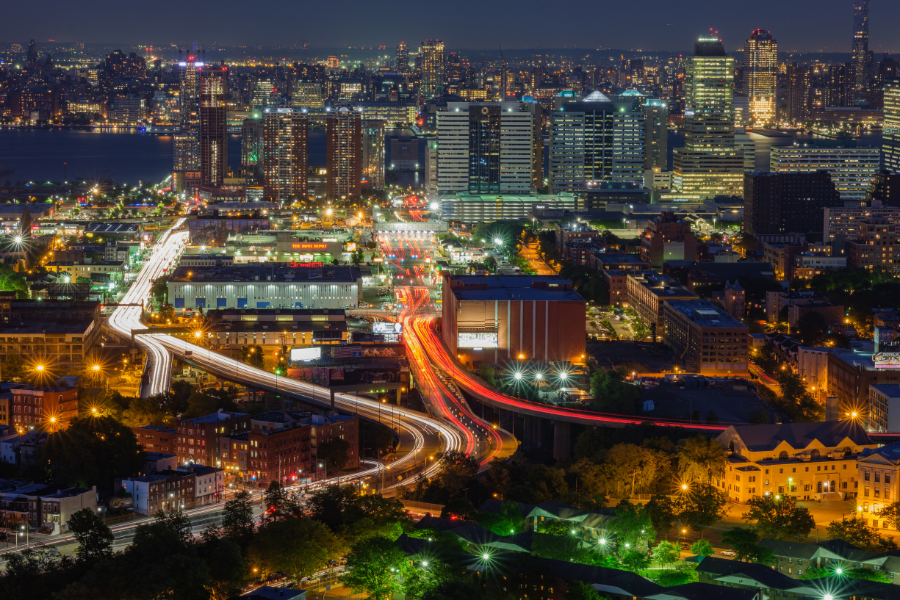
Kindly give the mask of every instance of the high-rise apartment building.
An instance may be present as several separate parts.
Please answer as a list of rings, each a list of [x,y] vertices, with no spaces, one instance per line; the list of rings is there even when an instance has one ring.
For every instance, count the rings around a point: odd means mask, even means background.
[[[854,0],[853,40],[852,49],[853,89],[854,104],[867,104],[869,100],[869,52],[868,48],[869,36],[869,13],[868,0]]]
[[[893,78],[885,80],[883,88],[884,96],[883,139],[882,143],[883,163],[883,168],[889,171],[900,173],[900,78]]]
[[[201,184],[207,186],[219,186],[223,184],[228,170],[227,100],[228,88],[228,68],[224,66],[218,67],[206,67],[200,71],[200,105],[199,109],[200,125],[199,130],[201,162]]]
[[[743,196],[744,200],[743,231],[752,235],[788,233],[809,233],[824,232],[824,208],[829,207],[843,207],[843,202],[828,171],[813,171],[802,173],[793,172],[779,173],[745,173]]]
[[[742,88],[743,94],[749,99],[750,109],[750,119],[755,126],[766,126],[772,124],[775,120],[775,116],[777,81],[777,42],[772,36],[770,32],[759,29],[751,34],[750,38],[745,41],[742,73],[743,77]]]
[[[397,72],[401,73],[405,73],[409,71],[409,50],[408,46],[405,42],[401,41],[397,48],[396,53]]]
[[[422,43],[420,53],[422,58],[421,63],[421,78],[420,95],[427,99],[443,95],[443,86],[445,63],[444,45],[442,41],[438,40],[427,40]]]
[[[327,197],[331,199],[350,199],[359,198],[361,191],[362,163],[361,132],[361,114],[347,106],[340,106],[330,110],[327,114],[326,125],[327,185]]]
[[[306,113],[288,108],[280,108],[265,113],[263,117],[262,162],[264,198],[274,201],[300,199],[306,199],[308,194],[308,119]]]
[[[362,170],[362,183],[372,190],[383,190],[385,186],[385,122],[380,120],[363,120],[361,126]]]
[[[644,171],[658,168],[662,171],[666,171],[667,165],[668,103],[658,99],[648,99],[642,107],[644,115]]]
[[[263,143],[264,121],[261,116],[245,119],[242,124],[241,157],[241,175],[254,183],[262,179],[263,163]]]
[[[250,106],[252,110],[260,110],[273,106],[273,90],[276,89],[272,81],[268,80],[257,81],[251,93],[250,102]]]
[[[199,127],[199,110],[200,78],[199,69],[203,67],[204,63],[197,60],[195,55],[189,54],[184,61],[178,63],[181,68],[180,79],[180,105],[181,133],[196,133]]]
[[[305,108],[311,111],[322,111],[324,108],[324,98],[323,87],[320,82],[316,82],[294,81],[292,86],[291,105],[295,109]]]
[[[786,94],[786,103],[785,120],[792,124],[803,123],[809,117],[809,108],[810,68],[805,65],[799,65],[795,62],[787,63]]]
[[[675,150],[673,160],[673,185],[680,193],[695,197],[712,197],[718,195],[740,195],[743,190],[744,163],[742,153],[735,149],[734,112],[734,58],[726,55],[721,40],[713,37],[701,37],[695,44],[695,54],[687,60],[685,76],[685,146]]]
[[[456,193],[490,194],[495,193],[528,194],[532,188],[534,163],[535,104],[529,102],[467,103],[449,102],[446,111],[437,112],[437,160],[438,190],[441,195]]]
[[[173,171],[200,171],[200,146],[198,137],[191,133],[175,135],[173,139]]]
[[[864,200],[873,180],[879,169],[880,148],[859,146],[852,142],[826,140],[814,140],[787,146],[772,146],[770,153],[770,172],[775,173],[809,173],[823,170],[829,172],[839,194],[845,200]]]
[[[583,192],[603,182],[643,182],[645,135],[645,113],[640,110],[634,110],[629,102],[614,102],[600,92],[594,91],[580,102],[566,103],[551,114],[550,127],[550,187],[553,192]]]

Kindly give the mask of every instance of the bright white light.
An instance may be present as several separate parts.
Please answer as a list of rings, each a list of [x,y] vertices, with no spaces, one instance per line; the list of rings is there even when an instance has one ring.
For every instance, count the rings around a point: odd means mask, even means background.
[[[21,244],[23,240],[22,236],[16,236],[14,239],[15,243],[20,244]]]
[[[566,380],[568,376],[568,373],[566,372],[561,372],[559,376],[560,378],[561,379]]]
[[[502,241],[500,238],[495,238],[494,241],[495,244],[498,245],[502,245],[503,242]]]
[[[843,571],[842,568],[837,568],[835,572],[836,572],[837,575],[842,575]]]
[[[543,377],[541,373],[537,373],[535,376],[536,379],[538,380],[542,380]]]
[[[520,372],[516,372],[513,377],[517,380],[521,380],[522,379],[522,375]]]
[[[430,205],[431,210],[437,210],[439,205],[435,202],[432,202]]]

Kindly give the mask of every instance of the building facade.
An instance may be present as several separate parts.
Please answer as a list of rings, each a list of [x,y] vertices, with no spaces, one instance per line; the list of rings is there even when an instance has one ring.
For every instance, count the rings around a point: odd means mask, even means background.
[[[200,73],[199,135],[201,174],[201,186],[222,186],[228,171],[228,147],[227,116],[228,68],[224,66],[218,67],[206,67]]]
[[[811,173],[819,171],[828,171],[837,191],[843,200],[864,200],[874,178],[880,167],[880,149],[876,147],[867,147],[857,146],[853,143],[825,141],[818,140],[812,142],[796,143],[790,146],[772,146],[770,157],[770,173],[776,174],[787,173]]]
[[[750,109],[750,118],[754,126],[763,127],[774,123],[776,115],[777,67],[777,42],[768,31],[758,29],[745,41],[744,48],[742,72],[743,76],[742,87],[743,94],[749,99]]]
[[[748,327],[718,307],[705,300],[694,300],[684,301],[674,300],[665,302],[662,333],[663,341],[672,348],[685,364],[685,368],[706,375],[736,375],[748,373]]]
[[[808,233],[821,231],[824,221],[824,209],[843,207],[843,202],[828,171],[815,171],[803,173],[749,173],[744,176],[744,201],[743,230],[754,235],[790,233]]]
[[[263,118],[261,155],[257,158],[262,164],[263,197],[272,201],[307,199],[308,194],[308,118],[305,113],[290,109],[280,108],[265,113]]]
[[[327,112],[326,123],[327,186],[326,196],[330,199],[358,199],[361,192],[362,166],[362,123],[360,113],[347,106],[339,106]]]
[[[385,122],[380,120],[363,120],[361,124],[362,178],[362,185],[368,189],[379,190],[384,189],[385,185]]]

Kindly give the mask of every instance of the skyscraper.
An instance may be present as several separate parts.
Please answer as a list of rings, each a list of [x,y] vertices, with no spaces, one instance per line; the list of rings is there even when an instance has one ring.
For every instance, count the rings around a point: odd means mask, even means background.
[[[799,65],[795,61],[787,64],[786,99],[786,110],[785,117],[788,122],[793,124],[805,122],[809,114],[810,68],[805,65]]]
[[[883,168],[889,171],[900,173],[900,78],[885,79],[884,86],[884,114],[883,131],[882,152]]]
[[[741,195],[743,191],[744,156],[735,149],[734,115],[734,58],[726,55],[721,40],[714,37],[701,37],[695,44],[695,54],[687,60],[685,79],[685,146],[675,150],[673,160],[673,186],[681,193],[692,198],[712,197],[718,195]]]
[[[665,101],[657,99],[648,99],[642,107],[644,115],[644,170],[651,170],[655,168],[665,171],[667,167],[667,139],[668,105]]]
[[[853,96],[855,104],[867,104],[869,100],[869,52],[868,48],[869,36],[869,28],[868,19],[869,15],[868,0],[854,0],[854,14],[852,55],[853,77]]]
[[[347,106],[340,106],[329,111],[326,120],[327,185],[326,190],[327,197],[331,199],[354,199],[359,197],[361,192],[362,162],[361,135],[361,114]]]
[[[227,102],[228,82],[228,68],[224,66],[218,67],[205,67],[200,70],[200,106],[199,110],[200,124],[199,132],[201,163],[201,185],[212,186],[219,186],[223,184],[228,168]]]
[[[443,83],[445,66],[444,45],[442,41],[438,40],[427,40],[422,43],[420,51],[422,58],[422,74],[420,95],[427,99],[443,95]]]
[[[297,199],[305,199],[308,194],[308,122],[307,114],[287,108],[279,108],[263,114],[263,138],[262,153],[264,198],[274,201]]]
[[[241,150],[241,175],[250,182],[262,181],[263,161],[263,141],[264,121],[259,113],[251,117],[243,120],[242,127]]]
[[[198,69],[204,66],[203,62],[196,61],[196,55],[190,54],[178,64],[181,68],[180,89],[181,133],[197,133],[199,125],[199,102],[200,80]]]
[[[362,172],[362,178],[367,187],[374,190],[385,189],[385,122],[381,120],[363,120],[361,126]]]
[[[744,95],[749,99],[750,107],[750,118],[755,126],[765,126],[771,124],[775,121],[775,115],[777,80],[777,41],[773,39],[770,32],[759,29],[751,34],[750,38],[745,41],[742,72],[743,76],[742,89]]]
[[[563,192],[580,193],[603,182],[643,182],[645,135],[645,115],[643,111],[633,109],[630,102],[614,102],[597,90],[578,102],[566,103],[551,114],[550,129],[550,186],[553,193]]]
[[[408,46],[405,42],[401,41],[397,48],[396,53],[397,71],[400,73],[406,73],[409,69],[409,50]]]
[[[536,104],[527,102],[473,103],[449,102],[446,111],[437,112],[437,164],[438,190],[440,194],[466,193],[483,194],[503,193],[529,194],[534,177],[534,160],[533,145],[536,141],[534,119]]]

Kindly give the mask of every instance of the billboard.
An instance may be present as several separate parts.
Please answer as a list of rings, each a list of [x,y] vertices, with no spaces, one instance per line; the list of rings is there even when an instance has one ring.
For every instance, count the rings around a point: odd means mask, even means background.
[[[881,352],[873,355],[874,365],[875,369],[900,369],[900,353],[896,352]]]
[[[292,348],[290,352],[290,357],[291,361],[304,361],[315,360],[321,358],[322,352],[321,347],[307,347],[303,348]]]
[[[372,330],[374,334],[396,334],[394,335],[402,334],[402,323],[386,322],[374,322]]]
[[[295,250],[324,250],[328,248],[327,243],[294,243],[290,246]]]
[[[458,342],[457,346],[460,348],[498,348],[498,334],[495,332],[458,332]]]

